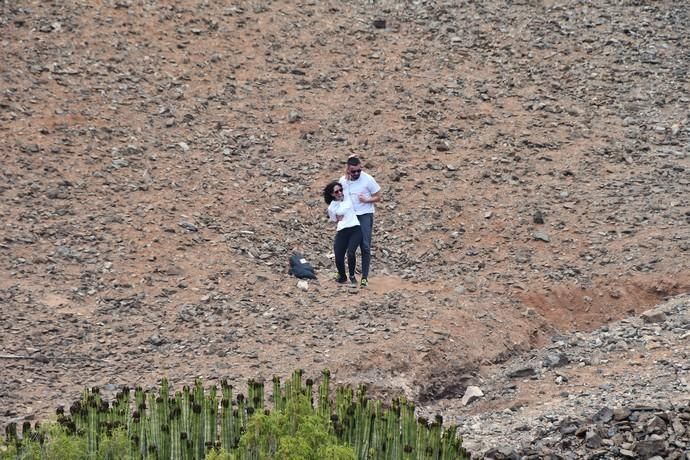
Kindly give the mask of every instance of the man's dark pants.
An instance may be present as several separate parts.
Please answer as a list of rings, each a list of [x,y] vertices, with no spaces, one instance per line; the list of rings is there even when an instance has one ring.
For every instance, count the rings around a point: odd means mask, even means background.
[[[374,218],[374,214],[372,213],[357,215],[360,224],[362,235],[362,240],[360,245],[362,256],[362,278],[368,278],[371,260],[371,246]]]

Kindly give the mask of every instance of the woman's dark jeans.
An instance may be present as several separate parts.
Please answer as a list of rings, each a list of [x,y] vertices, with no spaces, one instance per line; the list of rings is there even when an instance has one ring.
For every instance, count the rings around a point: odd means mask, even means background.
[[[360,245],[362,238],[362,233],[359,225],[343,229],[337,232],[334,241],[334,249],[336,265],[340,280],[346,279],[345,268],[345,255],[347,252],[348,266],[350,279],[354,279],[355,275],[356,259],[356,248]]]

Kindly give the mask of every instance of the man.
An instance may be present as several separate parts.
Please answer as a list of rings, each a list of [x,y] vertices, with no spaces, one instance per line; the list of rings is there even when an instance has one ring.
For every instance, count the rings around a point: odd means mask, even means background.
[[[352,155],[347,159],[346,173],[339,181],[343,187],[344,194],[350,198],[359,222],[362,233],[362,239],[360,244],[362,260],[361,279],[360,286],[365,288],[368,284],[368,280],[371,258],[371,247],[374,219],[374,203],[381,202],[381,188],[372,176],[362,171],[361,161],[356,155]]]

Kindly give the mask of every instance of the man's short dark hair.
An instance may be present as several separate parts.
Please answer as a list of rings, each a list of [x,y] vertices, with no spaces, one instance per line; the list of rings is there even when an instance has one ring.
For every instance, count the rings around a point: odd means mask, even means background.
[[[348,158],[347,163],[348,166],[355,166],[360,165],[361,162],[358,156],[352,156]]]

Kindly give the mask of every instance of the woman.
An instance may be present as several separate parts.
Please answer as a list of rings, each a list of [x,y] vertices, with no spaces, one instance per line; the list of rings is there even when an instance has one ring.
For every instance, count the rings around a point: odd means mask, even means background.
[[[345,253],[347,252],[349,275],[350,284],[356,285],[357,281],[355,276],[356,258],[356,249],[360,244],[362,236],[360,225],[350,200],[344,197],[342,185],[337,181],[332,181],[324,189],[323,193],[325,202],[328,204],[328,214],[330,221],[337,222],[337,232],[334,239],[334,249],[336,264],[338,275],[337,282],[343,284],[347,282],[345,271]]]

